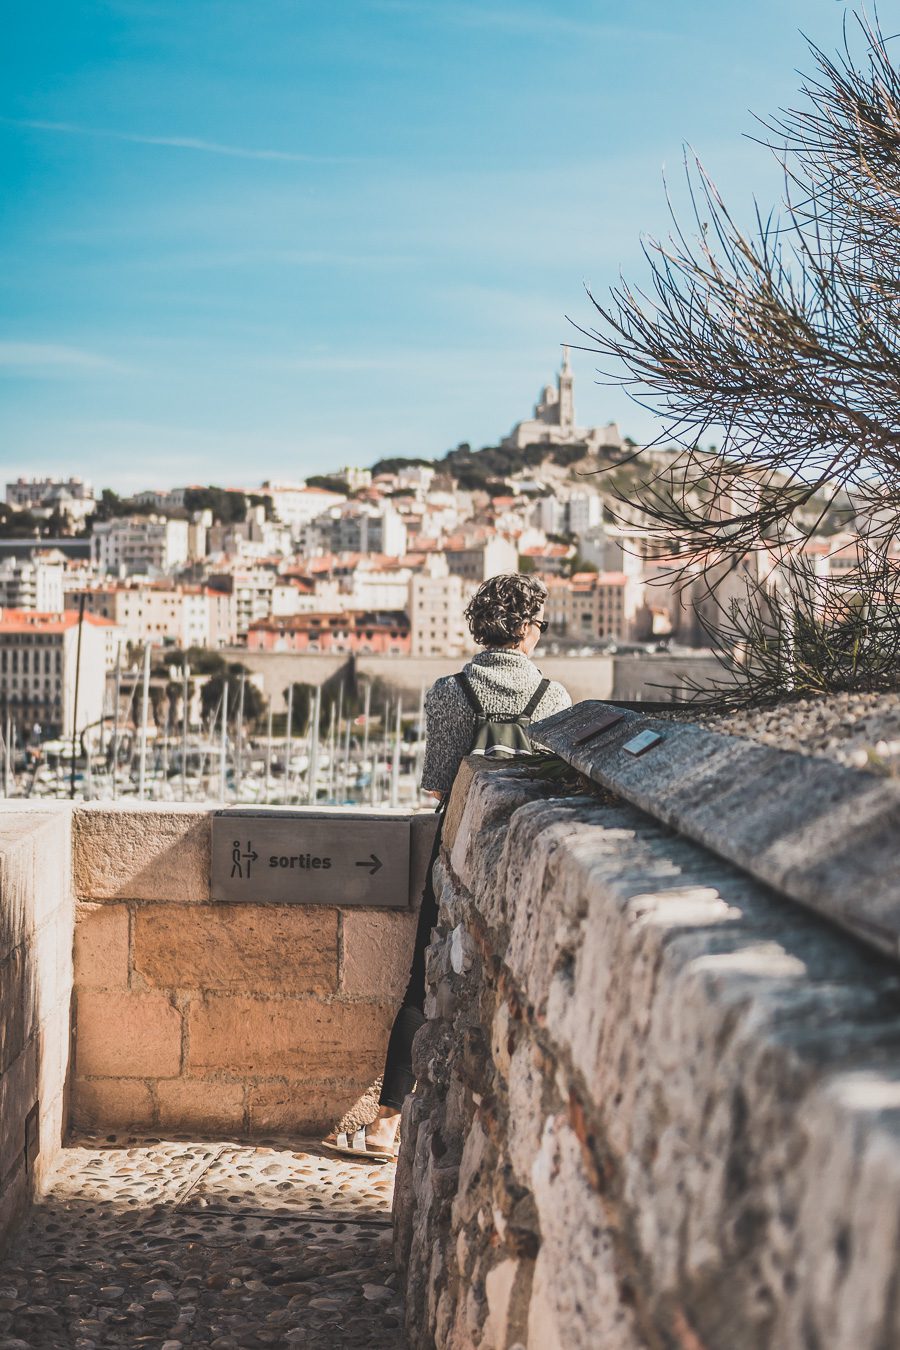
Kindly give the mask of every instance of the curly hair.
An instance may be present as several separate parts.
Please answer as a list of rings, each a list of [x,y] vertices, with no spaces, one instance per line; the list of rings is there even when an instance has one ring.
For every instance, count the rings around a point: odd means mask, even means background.
[[[465,610],[465,616],[474,639],[481,647],[509,647],[522,639],[527,622],[539,613],[547,598],[547,588],[537,577],[514,573],[494,576],[483,582]]]

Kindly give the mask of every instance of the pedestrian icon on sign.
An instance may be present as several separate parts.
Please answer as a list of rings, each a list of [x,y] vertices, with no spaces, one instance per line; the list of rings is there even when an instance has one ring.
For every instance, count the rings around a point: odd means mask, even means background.
[[[247,841],[246,851],[242,853],[240,840],[234,840],[232,848],[232,862],[231,877],[245,878],[244,865],[246,865],[246,879],[250,879],[252,863],[258,859],[258,854],[253,850],[251,840]]]

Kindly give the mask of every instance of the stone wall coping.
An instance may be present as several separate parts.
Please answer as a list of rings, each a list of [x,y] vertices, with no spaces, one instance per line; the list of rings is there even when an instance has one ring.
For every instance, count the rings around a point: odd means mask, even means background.
[[[645,716],[590,699],[538,723],[531,728],[540,742],[594,781],[796,901],[802,903],[892,958],[900,957],[900,871],[897,866],[897,840],[900,836],[900,782],[841,765],[831,760],[769,746],[688,723]],[[656,731],[663,739],[638,757],[623,748],[641,731]],[[621,720],[583,743],[577,743],[603,712],[621,712]]]

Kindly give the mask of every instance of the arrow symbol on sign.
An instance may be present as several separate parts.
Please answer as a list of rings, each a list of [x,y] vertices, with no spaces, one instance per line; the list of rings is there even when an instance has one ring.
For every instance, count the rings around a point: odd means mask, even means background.
[[[374,875],[383,865],[380,859],[372,852],[369,859],[361,861],[357,861],[355,865],[362,867],[368,867],[370,870],[370,875]]]

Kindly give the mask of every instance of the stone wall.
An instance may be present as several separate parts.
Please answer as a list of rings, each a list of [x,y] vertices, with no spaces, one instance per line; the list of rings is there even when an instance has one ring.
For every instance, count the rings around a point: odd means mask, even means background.
[[[77,1129],[229,1132],[251,1137],[322,1131],[340,1118],[380,1073],[390,1024],[407,978],[415,921],[414,910],[342,909],[338,907],[210,902],[210,812],[207,807],[151,807],[89,805],[74,812],[74,875],[77,900],[75,950],[75,1048],[71,1122]],[[412,817],[412,888],[420,887],[430,850],[434,816]]]
[[[72,988],[72,939],[73,911],[70,882],[70,827],[68,811],[11,809],[0,816],[0,1248],[37,1192],[61,1144],[66,1110],[65,1089],[69,1047],[70,1008]]]
[[[692,681],[711,683],[722,680],[722,668],[711,654],[701,651],[655,654],[576,657],[552,656],[540,650],[536,657],[543,674],[566,685],[575,703],[586,699],[667,700],[671,688],[675,697],[683,697]],[[262,677],[266,696],[272,699],[275,711],[285,711],[284,694],[291,681],[314,684],[322,683],[347,664],[347,657],[270,652],[249,652],[243,648],[231,648],[228,655]],[[418,711],[421,688],[427,688],[437,679],[461,668],[460,657],[425,657],[360,655],[355,663],[359,679],[381,680],[391,689],[402,694],[408,713]],[[374,714],[380,716],[381,708],[374,708]]]
[[[405,1282],[409,1345],[427,1349],[628,1350],[883,1350],[900,1342],[900,975],[895,966],[603,790],[567,797],[522,769],[464,764],[452,796],[438,870],[440,921],[429,956],[429,1020],[414,1044],[418,1088],[405,1106],[395,1205],[395,1248]]]

